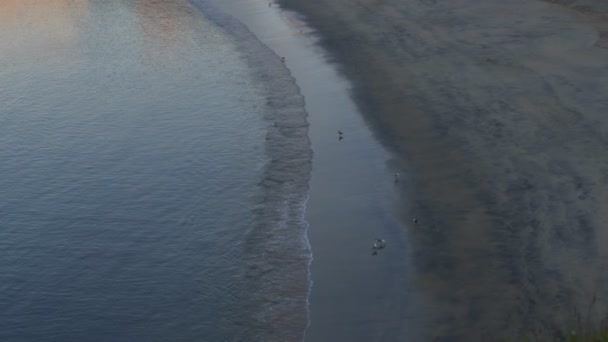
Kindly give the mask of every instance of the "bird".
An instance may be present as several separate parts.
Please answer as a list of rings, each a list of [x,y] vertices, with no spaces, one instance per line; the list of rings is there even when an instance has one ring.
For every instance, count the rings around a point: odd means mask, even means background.
[[[397,183],[399,182],[400,177],[399,173],[395,173],[394,176],[394,182]]]
[[[382,239],[376,239],[376,242],[374,242],[372,249],[377,250],[382,249],[386,247],[386,241]]]
[[[341,135],[343,135],[343,131],[342,133],[339,129],[338,132],[338,134]]]
[[[412,220],[414,224],[418,224],[418,219],[417,218],[413,218]]]

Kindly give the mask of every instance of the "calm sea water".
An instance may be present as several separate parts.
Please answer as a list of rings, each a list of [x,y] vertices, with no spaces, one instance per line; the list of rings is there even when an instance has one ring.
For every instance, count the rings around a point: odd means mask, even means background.
[[[310,256],[303,213],[307,195],[311,155],[302,97],[280,60],[241,26],[199,2],[196,7],[182,0],[1,0],[0,5],[0,313],[0,341],[187,341],[298,340],[307,324],[308,267]]]

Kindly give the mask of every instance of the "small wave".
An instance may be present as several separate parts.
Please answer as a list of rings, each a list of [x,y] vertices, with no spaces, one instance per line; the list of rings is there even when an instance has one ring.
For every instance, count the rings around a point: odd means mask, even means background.
[[[311,247],[307,236],[308,224],[305,219],[313,154],[308,134],[307,114],[304,107],[304,99],[293,77],[277,55],[260,41],[242,23],[213,6],[208,0],[190,0],[208,18],[236,39],[243,55],[255,79],[259,81],[261,95],[266,99],[266,110],[267,130],[265,151],[268,161],[265,167],[263,179],[259,182],[260,192],[259,204],[254,213],[254,223],[244,239],[244,264],[243,279],[247,293],[243,293],[241,297],[243,311],[236,323],[238,327],[234,340],[287,341],[302,340],[309,323],[308,300],[312,283],[310,279]]]

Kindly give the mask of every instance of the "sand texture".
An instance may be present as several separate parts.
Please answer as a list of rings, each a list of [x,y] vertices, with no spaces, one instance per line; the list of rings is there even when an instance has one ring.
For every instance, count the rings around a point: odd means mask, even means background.
[[[423,326],[424,340],[474,340],[513,334],[520,329],[561,327],[575,308],[585,312],[594,294],[599,298],[592,311],[608,313],[608,229],[607,220],[608,192],[608,53],[605,31],[608,6],[593,0],[547,2],[511,0],[502,1],[364,0],[281,0],[282,5],[305,15],[309,24],[320,32],[325,46],[354,85],[353,94],[377,136],[395,153],[395,164],[414,178],[414,186],[404,184],[404,219],[419,216],[421,223],[407,228],[413,250],[412,290],[420,300],[412,309],[417,327]],[[413,319],[404,317],[404,327]]]

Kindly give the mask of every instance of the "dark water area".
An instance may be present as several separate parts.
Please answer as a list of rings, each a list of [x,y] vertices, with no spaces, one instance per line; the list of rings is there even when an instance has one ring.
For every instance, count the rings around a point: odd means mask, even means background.
[[[30,1],[7,0],[0,2],[0,239],[0,341],[188,341],[259,340],[281,336],[298,336],[306,325],[307,270],[310,257],[303,217],[310,166],[310,151],[302,100],[277,56],[253,71],[251,61],[257,50],[246,56],[242,46],[257,45],[222,28],[189,2],[67,0]]]

